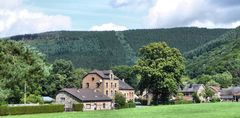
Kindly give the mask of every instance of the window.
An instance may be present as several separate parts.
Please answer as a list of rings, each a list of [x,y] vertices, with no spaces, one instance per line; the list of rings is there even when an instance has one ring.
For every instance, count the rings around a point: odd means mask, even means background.
[[[108,83],[106,83],[106,88],[108,88]]]
[[[87,88],[89,88],[89,83],[86,83]]]
[[[117,88],[117,83],[115,83],[115,88]]]
[[[111,83],[111,88],[113,88],[113,83]]]
[[[92,81],[94,81],[94,77],[92,77]]]
[[[111,74],[110,77],[110,79],[113,79],[113,74]]]
[[[108,97],[108,90],[106,90],[106,94]]]
[[[113,96],[113,91],[111,91],[111,96]]]
[[[91,109],[91,104],[86,104],[86,109]]]
[[[100,83],[97,82],[96,85],[97,89],[98,88],[100,87]]]
[[[60,98],[61,102],[64,102],[66,100],[64,99],[66,98],[62,97]]]
[[[107,107],[106,106],[105,102],[104,104],[103,102],[103,108]]]

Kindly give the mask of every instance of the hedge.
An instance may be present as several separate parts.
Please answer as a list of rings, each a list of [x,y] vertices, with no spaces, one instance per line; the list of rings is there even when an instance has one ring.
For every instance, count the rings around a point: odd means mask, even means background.
[[[83,111],[83,104],[79,103],[81,104],[73,104],[73,111]]]
[[[0,106],[0,116],[7,115],[8,115],[8,107],[6,106]]]
[[[29,114],[45,113],[61,112],[65,111],[64,110],[64,105],[41,105],[39,106],[4,106],[0,107],[0,115],[14,115]]]

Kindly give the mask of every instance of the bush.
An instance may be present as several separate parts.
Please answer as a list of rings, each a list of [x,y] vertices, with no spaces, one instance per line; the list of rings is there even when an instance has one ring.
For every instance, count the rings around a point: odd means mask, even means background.
[[[62,112],[64,111],[64,105],[41,105],[39,106],[13,106],[15,107],[10,106],[6,106],[0,107],[0,115],[14,115],[29,114],[44,113]]]
[[[216,102],[220,102],[221,101],[220,98],[213,97],[210,101],[210,102],[215,103]]]
[[[127,101],[129,102],[125,104],[125,108],[135,108],[136,106],[136,104],[131,100],[132,101]]]
[[[7,115],[8,115],[8,107],[6,106],[0,106],[0,116]]]
[[[192,96],[194,102],[197,103],[201,103],[201,101],[197,93],[193,93]]]
[[[178,100],[174,102],[176,103],[174,104],[191,104],[192,102],[193,101],[182,100]]]
[[[83,111],[83,104],[81,103],[79,104],[73,104],[73,111]]]
[[[114,98],[115,100],[115,108],[118,109],[125,108],[126,106],[126,98],[124,97],[125,96],[120,93],[116,93]]]

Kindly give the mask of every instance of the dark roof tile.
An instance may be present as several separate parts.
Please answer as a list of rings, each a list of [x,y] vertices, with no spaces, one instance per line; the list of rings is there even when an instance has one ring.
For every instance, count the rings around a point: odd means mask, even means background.
[[[94,101],[112,101],[112,99],[102,93],[92,89],[84,89],[70,88],[66,88],[64,89],[63,89],[59,92],[66,92],[71,95],[83,102]]]

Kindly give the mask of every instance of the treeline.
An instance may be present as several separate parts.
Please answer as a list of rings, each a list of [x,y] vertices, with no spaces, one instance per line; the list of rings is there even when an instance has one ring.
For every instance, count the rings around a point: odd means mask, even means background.
[[[93,68],[102,69],[108,69],[111,67],[118,65],[133,65],[136,60],[137,54],[139,48],[150,43],[155,42],[163,41],[170,45],[171,47],[175,47],[179,49],[183,52],[187,52],[200,46],[210,41],[215,39],[230,29],[214,29],[198,28],[192,27],[190,28],[182,28],[160,29],[153,29],[131,30],[119,32],[111,31],[96,32],[94,31],[67,31],[49,32],[37,34],[33,34],[21,35],[10,37],[10,39],[25,42],[38,49],[42,52],[47,55],[47,60],[52,63],[54,60],[62,58],[67,60],[71,60],[76,67],[88,68],[93,69]]]

